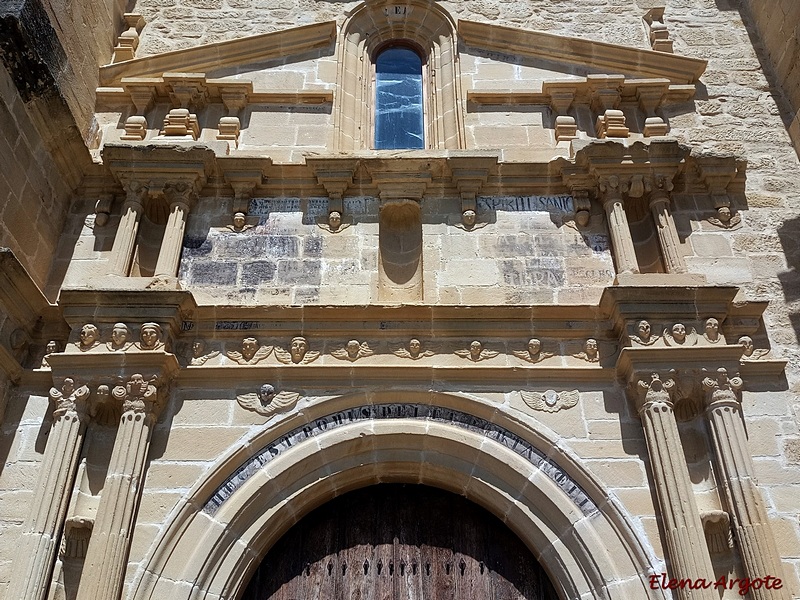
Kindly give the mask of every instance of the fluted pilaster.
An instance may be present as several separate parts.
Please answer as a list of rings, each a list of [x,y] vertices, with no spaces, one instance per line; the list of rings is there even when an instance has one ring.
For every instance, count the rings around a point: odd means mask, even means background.
[[[178,267],[186,223],[192,196],[194,192],[192,185],[186,182],[168,183],[163,190],[170,204],[170,212],[161,245],[155,271],[155,275],[175,277]]]
[[[637,378],[637,406],[643,425],[660,513],[666,538],[665,542],[672,578],[714,581],[714,575],[703,531],[701,520],[694,496],[673,410],[672,394],[676,384],[671,377],[661,379],[658,373],[653,373],[646,379]],[[682,588],[677,590],[677,596],[683,600],[719,600],[713,589],[694,589]]]
[[[670,199],[669,192],[672,188],[672,183],[666,178],[656,178],[654,189],[650,193],[649,203],[660,245],[665,269],[669,273],[681,273],[686,272],[684,257],[680,251],[680,241],[670,209]]]
[[[87,386],[75,387],[73,379],[64,379],[61,389],[52,388],[49,395],[56,405],[51,428],[33,495],[31,509],[23,525],[23,531],[14,563],[8,597],[18,600],[45,600],[49,588],[52,571],[76,473],[87,420],[87,400],[90,392]]]
[[[713,441],[720,482],[731,517],[745,572],[751,580],[768,577],[784,579],[780,559],[760,492],[756,484],[753,465],[747,442],[738,394],[744,382],[737,376],[729,377],[726,369],[722,368],[703,379],[703,387],[706,392],[706,414]],[[754,600],[788,600],[790,596],[784,586],[780,588],[752,587],[750,593]]]
[[[139,225],[145,202],[149,191],[147,186],[137,181],[128,181],[125,186],[127,197],[122,209],[122,214],[114,241],[109,262],[109,273],[117,275],[128,276]]]
[[[613,253],[618,273],[639,273],[638,263],[623,202],[623,195],[626,186],[621,182],[617,176],[613,175],[600,181],[599,186],[602,202],[607,218]]]

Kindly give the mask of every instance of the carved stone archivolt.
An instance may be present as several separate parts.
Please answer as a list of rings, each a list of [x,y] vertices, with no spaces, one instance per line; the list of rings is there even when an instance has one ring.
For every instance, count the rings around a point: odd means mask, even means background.
[[[288,350],[278,346],[275,347],[275,356],[280,363],[284,364],[308,364],[318,359],[321,353],[317,351],[310,351],[308,341],[305,337],[297,336],[291,340]]]
[[[457,350],[453,353],[460,357],[475,362],[491,359],[499,355],[499,352],[485,348],[482,342],[478,340],[474,340],[470,344],[468,349]]]
[[[575,406],[579,399],[579,390],[565,391],[558,393],[553,390],[547,390],[543,393],[535,392],[520,391],[520,394],[525,404],[535,411],[554,412],[571,408]]]
[[[241,407],[247,410],[254,411],[260,415],[265,416],[270,416],[278,412],[282,412],[290,409],[296,404],[300,397],[300,393],[285,391],[277,392],[273,385],[265,383],[259,387],[258,391],[241,395],[237,395],[237,401]]]
[[[331,355],[335,358],[352,362],[365,357],[371,356],[375,353],[369,346],[367,342],[360,342],[354,339],[347,342],[344,346],[332,351]]]
[[[245,337],[241,343],[241,351],[235,351],[233,350],[225,352],[228,358],[241,365],[253,365],[258,363],[267,358],[273,350],[273,346],[261,345],[255,337]]]
[[[555,354],[542,351],[542,342],[537,338],[531,338],[528,342],[525,350],[516,350],[512,351],[516,357],[534,364],[542,361],[551,357]]]

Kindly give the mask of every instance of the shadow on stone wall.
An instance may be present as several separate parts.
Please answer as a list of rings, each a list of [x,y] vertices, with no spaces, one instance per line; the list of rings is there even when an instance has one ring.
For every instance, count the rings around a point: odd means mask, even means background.
[[[777,231],[789,271],[777,274],[782,287],[789,317],[796,336],[800,339],[800,216],[784,221]]]

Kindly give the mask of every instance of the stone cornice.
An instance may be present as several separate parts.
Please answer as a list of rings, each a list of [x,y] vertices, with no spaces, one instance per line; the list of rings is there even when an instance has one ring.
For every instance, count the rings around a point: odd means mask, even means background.
[[[123,77],[145,77],[160,76],[167,72],[180,71],[206,72],[225,67],[245,64],[298,54],[331,45],[336,35],[336,25],[334,21],[316,24],[210,44],[159,54],[108,65],[100,68],[100,82],[102,86],[119,85]]]
[[[676,84],[689,84],[697,82],[707,66],[707,61],[670,54],[591,40],[587,40],[468,21],[458,20],[458,32],[462,39],[470,46],[543,60],[565,63],[602,71],[642,77],[663,77]]]

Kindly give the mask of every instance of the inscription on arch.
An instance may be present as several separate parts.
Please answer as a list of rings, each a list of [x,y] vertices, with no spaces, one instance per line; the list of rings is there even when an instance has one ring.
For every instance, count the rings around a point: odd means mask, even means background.
[[[552,461],[528,442],[508,430],[481,418],[448,408],[412,403],[392,403],[375,405],[363,405],[324,416],[285,434],[264,447],[241,466],[220,485],[203,507],[203,511],[211,515],[215,514],[225,501],[252,476],[273,459],[292,447],[321,433],[352,423],[370,420],[397,419],[416,419],[429,420],[452,425],[480,434],[505,446],[531,463],[563,490],[584,515],[589,515],[597,511],[597,507],[580,486]]]

